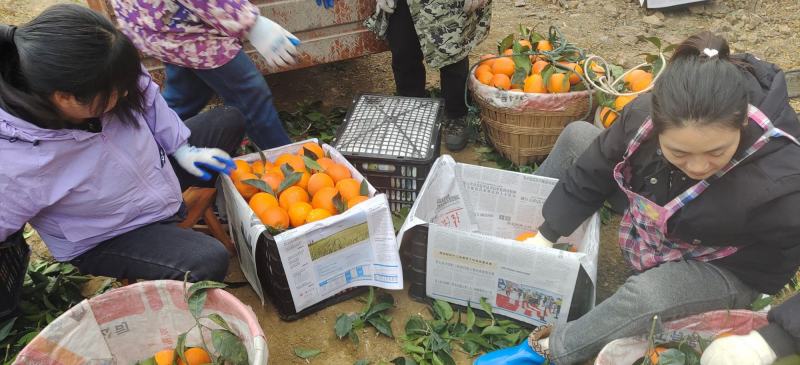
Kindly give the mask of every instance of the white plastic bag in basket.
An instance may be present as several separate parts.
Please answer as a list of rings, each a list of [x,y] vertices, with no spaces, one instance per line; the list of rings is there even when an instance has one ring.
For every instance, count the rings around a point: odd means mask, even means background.
[[[194,322],[183,296],[183,282],[164,280],[142,282],[114,290],[94,298],[82,302],[70,309],[48,325],[19,354],[14,364],[57,364],[61,365],[94,364],[131,364],[150,357],[160,350],[175,347],[178,336],[193,326]],[[243,338],[251,364],[266,365],[268,357],[265,337],[252,310],[229,293],[218,289],[208,290],[208,295],[202,315],[216,313],[224,318],[234,332]],[[188,335],[187,346],[197,346],[202,343],[198,332],[194,330]],[[203,324],[218,329],[219,327],[205,320]],[[206,337],[206,343],[212,347],[210,339]]]

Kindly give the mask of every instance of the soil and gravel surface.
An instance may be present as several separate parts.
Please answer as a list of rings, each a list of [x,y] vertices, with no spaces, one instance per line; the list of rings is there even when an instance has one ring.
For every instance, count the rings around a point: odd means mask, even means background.
[[[640,53],[654,51],[649,43],[637,41],[637,35],[656,36],[669,43],[677,43],[689,35],[704,30],[712,30],[727,37],[735,51],[748,51],[777,64],[787,70],[800,68],[800,39],[796,35],[800,27],[800,2],[793,0],[717,0],[686,7],[656,11],[644,10],[635,2],[623,0],[495,0],[490,38],[473,52],[473,61],[481,54],[494,52],[496,41],[517,30],[519,24],[535,26],[538,31],[545,32],[550,25],[556,25],[571,42],[612,62],[630,67],[642,61]],[[337,314],[360,310],[361,303],[351,300],[326,309],[296,322],[282,322],[269,302],[263,307],[250,287],[230,290],[240,299],[253,307],[268,338],[271,364],[302,364],[307,362],[294,356],[293,349],[299,347],[322,349],[323,353],[309,362],[320,364],[352,364],[359,359],[367,359],[375,363],[402,355],[398,342],[375,335],[374,330],[362,333],[360,346],[336,339],[332,328]],[[305,100],[323,100],[326,107],[347,106],[354,95],[366,92],[391,94],[394,90],[389,53],[383,53],[358,59],[275,75],[267,76],[280,110],[292,110],[297,102]],[[598,301],[607,298],[630,275],[630,271],[622,260],[616,245],[616,228],[619,220],[616,216],[602,231],[598,286]],[[51,4],[67,2],[84,3],[76,0],[0,0],[0,23],[22,24]],[[394,334],[402,334],[402,327],[409,316],[416,313],[428,314],[423,304],[411,301],[405,292],[394,292],[397,306],[392,312]],[[492,162],[484,161],[472,145],[462,152],[453,154],[456,160],[490,166]],[[242,280],[237,262],[231,262],[232,272],[228,280]],[[429,72],[429,83],[431,87],[438,85],[438,72]],[[48,255],[40,242],[33,242],[38,255]],[[462,354],[456,353],[459,364],[471,362]],[[792,100],[794,108],[800,111],[800,100]]]

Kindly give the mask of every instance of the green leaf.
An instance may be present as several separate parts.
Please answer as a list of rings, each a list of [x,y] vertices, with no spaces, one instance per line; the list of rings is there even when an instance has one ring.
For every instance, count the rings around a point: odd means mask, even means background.
[[[800,355],[796,354],[797,355],[793,355],[786,357],[781,358],[772,364],[775,365],[800,365]]]
[[[412,315],[406,323],[405,327],[405,331],[406,335],[413,334],[420,335],[424,335],[428,333],[428,328],[423,318],[417,315]]]
[[[610,65],[609,66],[609,71],[611,75],[615,78],[617,78],[622,75],[625,71],[624,70],[621,66],[613,64],[612,64]]]
[[[660,51],[661,48],[661,40],[657,37],[648,37],[641,35],[640,35],[636,37],[638,41],[644,41],[649,42],[656,46]]]
[[[208,315],[208,318],[213,322],[219,326],[224,329],[232,332],[232,330],[225,319],[218,314],[216,313],[212,313]]]
[[[360,359],[353,364],[356,365],[369,365],[370,362],[368,360]]]
[[[207,281],[202,281],[192,284],[189,288],[187,292],[187,297],[191,297],[194,293],[201,290],[205,290],[215,288],[224,288],[228,286],[226,284],[214,281],[206,280]]]
[[[494,315],[492,311],[491,305],[488,302],[485,297],[481,297],[480,304],[483,310],[486,314],[490,316],[490,317],[494,322]]]
[[[499,55],[503,53],[503,51],[512,47],[514,42],[514,38],[515,38],[514,34],[510,34],[507,36],[498,43],[498,50],[497,54]]]
[[[391,326],[387,321],[382,318],[377,317],[373,317],[366,320],[382,334],[390,338],[394,338]]]
[[[393,303],[383,302],[375,304],[365,315],[365,318],[368,319],[383,311],[387,310],[393,307]]]
[[[179,335],[176,344],[175,351],[183,362],[184,363],[188,363],[188,362],[185,356],[186,346],[185,344],[188,333],[188,332]]]
[[[658,365],[685,365],[686,361],[686,355],[678,349],[670,348],[659,354],[658,361]]]
[[[338,213],[342,213],[347,210],[347,207],[345,202],[344,202],[342,197],[340,193],[337,193],[332,200],[335,208],[336,208],[337,212]]]
[[[16,346],[23,346],[27,345],[30,341],[38,335],[40,331],[41,330],[37,329],[28,332],[17,341]]]
[[[368,312],[371,307],[372,307],[375,300],[375,294],[374,287],[370,287],[364,307],[362,309],[361,314],[364,315]]]
[[[335,333],[338,338],[341,339],[353,330],[353,319],[350,315],[344,314],[338,314],[335,324]]]
[[[0,342],[2,342],[10,334],[14,324],[16,321],[18,317],[14,317],[9,319],[1,325],[0,326]]]
[[[258,179],[248,179],[246,180],[242,180],[243,183],[253,186],[257,188],[261,191],[268,193],[274,196],[276,195],[274,191],[272,189],[265,181]]]
[[[303,359],[307,359],[312,358],[319,355],[322,351],[318,349],[304,348],[294,348],[294,352],[296,356]]]
[[[429,339],[429,349],[434,352],[442,350],[450,351],[450,347],[448,342],[441,337],[439,333],[435,332],[431,332]]]
[[[481,333],[482,336],[495,335],[505,335],[508,333],[502,327],[496,326],[489,326],[484,329]]]
[[[286,176],[279,186],[277,193],[279,194],[288,188],[294,185],[299,181],[300,181],[302,177],[302,173],[298,172],[292,172]],[[287,163],[283,166],[289,166]]]
[[[404,342],[402,348],[404,352],[411,354],[415,353],[418,354],[424,354],[426,353],[425,348],[412,344],[414,343],[408,342]]]
[[[394,365],[417,365],[417,363],[415,360],[405,357],[398,357],[390,361]]]
[[[317,158],[313,159],[309,157],[306,155],[302,156],[305,165],[308,170],[320,171],[324,170],[322,166],[317,162]],[[309,151],[310,150],[305,149],[307,154],[312,154],[313,156],[313,152]]]
[[[550,78],[552,74],[556,72],[556,68],[555,67],[551,65],[547,65],[542,71],[541,73],[543,81],[543,82],[546,88],[549,83]]]
[[[671,44],[667,46],[661,51],[666,54],[667,53],[672,52],[680,45],[676,44]]]
[[[321,157],[322,156],[317,156],[314,152],[304,147],[303,148],[303,153],[304,151],[303,158],[305,160],[307,158],[313,161],[315,161]],[[308,164],[305,165],[308,166]]]
[[[449,352],[444,351],[440,351],[435,353],[435,354],[440,360],[444,365],[456,365],[455,361],[452,357]]]
[[[467,315],[466,323],[467,331],[471,331],[475,324],[476,317],[475,316],[474,312],[468,303],[466,317]]]
[[[189,310],[192,315],[196,318],[200,318],[207,296],[207,292],[204,290],[198,291],[191,295],[187,301]]]
[[[226,360],[233,365],[248,365],[249,361],[246,347],[245,347],[240,338],[230,331],[217,329],[218,330],[213,330],[211,335],[214,348],[222,359]]]
[[[360,344],[359,343],[359,338],[356,332],[355,331],[351,331],[348,335],[351,341],[356,345]]]
[[[436,299],[433,305],[434,312],[437,318],[442,320],[449,321],[453,316],[453,310],[450,304],[444,301]]]
[[[773,296],[761,296],[761,297],[755,300],[750,306],[752,311],[760,311],[773,303]]]
[[[369,196],[369,186],[366,179],[363,179],[360,185],[360,189],[359,194],[363,196]]]
[[[154,357],[150,357],[150,358],[143,360],[137,362],[136,365],[158,365],[156,362]]]

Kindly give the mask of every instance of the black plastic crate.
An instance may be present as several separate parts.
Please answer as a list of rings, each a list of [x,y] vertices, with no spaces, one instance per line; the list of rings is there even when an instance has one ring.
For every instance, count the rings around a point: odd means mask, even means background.
[[[426,280],[428,224],[416,226],[405,232],[401,244],[401,259],[403,263],[404,277],[409,284],[409,295],[413,300],[428,303],[432,300],[426,296]],[[579,271],[567,320],[570,321],[579,318],[591,309],[593,283],[582,266]],[[524,325],[531,326],[529,323]],[[518,321],[514,322],[523,323]]]
[[[411,208],[433,164],[440,152],[440,128],[444,102],[440,99],[400,97],[365,94],[354,98],[352,105],[337,133],[332,145],[356,167],[378,191],[386,194],[391,210],[396,213],[404,208]]]
[[[16,309],[19,302],[21,290],[27,270],[29,260],[31,251],[23,237],[23,229],[11,235],[5,242],[0,243],[0,319],[12,314]]]
[[[276,243],[269,233],[263,232],[256,243],[256,269],[263,292],[277,309],[279,318],[285,321],[293,321],[309,315],[327,307],[363,294],[368,290],[368,286],[347,289],[329,298],[297,312],[294,303]]]

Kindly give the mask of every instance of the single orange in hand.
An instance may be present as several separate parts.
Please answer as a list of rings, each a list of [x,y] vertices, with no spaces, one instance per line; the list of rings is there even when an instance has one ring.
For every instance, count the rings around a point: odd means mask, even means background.
[[[336,183],[335,187],[339,192],[343,200],[344,201],[348,201],[352,198],[360,195],[361,183],[356,180],[352,178],[349,178],[340,180]]]
[[[334,183],[336,183],[343,179],[351,178],[351,173],[349,169],[345,165],[341,164],[332,164],[326,169],[325,173],[332,178]]]
[[[174,349],[166,349],[155,353],[154,358],[156,365],[173,365],[173,362],[176,356]]]
[[[334,198],[340,193],[333,187],[324,187],[313,195],[311,203],[313,208],[318,209],[325,209],[332,213],[337,213],[336,207],[334,203]]]
[[[550,78],[547,84],[547,90],[551,93],[565,93],[570,91],[570,85],[567,75],[562,73],[553,73]]]
[[[325,154],[323,148],[318,144],[313,142],[309,142],[304,144],[300,147],[298,154],[301,156],[305,156],[305,149],[307,149],[315,154],[317,159],[324,157],[325,157]]]
[[[496,75],[499,74],[503,74],[509,77],[512,76],[515,70],[515,63],[511,58],[507,57],[503,57],[496,60],[492,66],[491,72]]]
[[[204,349],[197,347],[187,349],[184,353],[184,356],[188,362],[184,363],[179,357],[178,361],[178,365],[197,365],[210,364],[212,361],[209,354]]]
[[[245,180],[256,179],[257,181],[258,177],[252,173],[243,173],[241,174],[237,174],[237,180],[234,180],[234,184],[237,190],[246,200],[250,200],[249,199],[260,190],[254,186],[244,183]]]
[[[280,230],[286,230],[289,226],[289,217],[287,212],[282,208],[278,206],[274,206],[276,207],[271,207],[264,210],[261,215],[257,215],[263,224],[269,227]]]
[[[369,197],[360,195],[352,198],[347,201],[347,209],[350,209],[356,205],[360,203],[369,199]]]
[[[279,206],[278,200],[271,194],[264,192],[259,192],[251,197],[248,204],[257,216],[261,214],[265,209],[272,207]]]
[[[332,216],[331,212],[326,209],[318,208],[310,210],[306,217],[306,223],[308,223],[321,220],[329,217]]]
[[[527,93],[547,93],[547,90],[545,86],[541,74],[534,74],[529,76],[525,79],[524,84],[523,91]]]
[[[294,171],[298,172],[302,172],[306,170],[305,163],[301,157],[297,155],[289,154],[281,154],[275,161],[274,165],[280,168],[283,164],[288,164],[292,167]]]
[[[511,81],[509,77],[507,75],[503,74],[494,74],[492,80],[491,85],[499,89],[504,90],[509,90],[511,87]]]
[[[525,231],[516,236],[515,240],[520,241],[525,241],[526,239],[535,237],[537,234],[537,232],[535,231]]]
[[[251,172],[252,172],[252,169],[249,163],[243,160],[237,159],[238,160],[234,160],[234,162],[236,166],[236,171],[241,171],[242,173]]]
[[[296,202],[289,207],[288,214],[290,219],[290,223],[292,227],[297,227],[304,224],[306,222],[306,218],[308,214],[313,208],[308,202]]]
[[[319,190],[325,187],[334,187],[335,185],[334,180],[327,174],[323,172],[312,174],[309,180],[307,189],[309,194],[312,196],[316,194]]]
[[[288,210],[291,205],[297,202],[309,202],[309,196],[307,192],[303,189],[297,186],[291,186],[286,189],[280,193],[279,200],[280,207],[284,209],[284,210]]]

